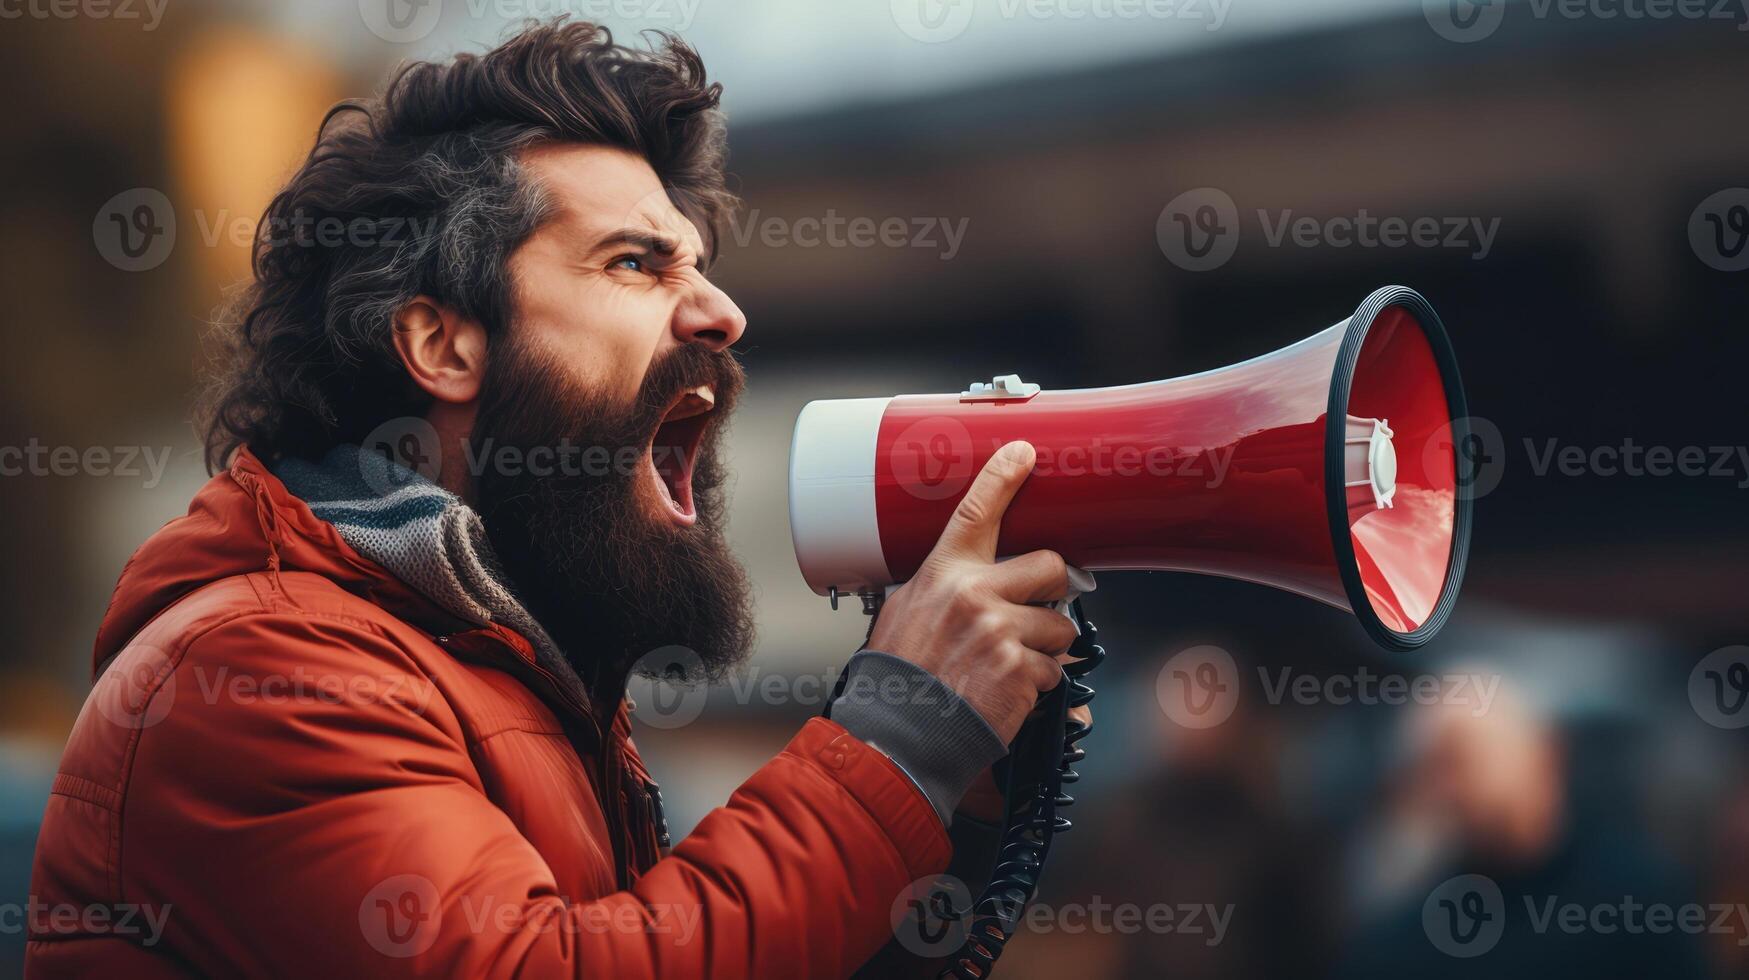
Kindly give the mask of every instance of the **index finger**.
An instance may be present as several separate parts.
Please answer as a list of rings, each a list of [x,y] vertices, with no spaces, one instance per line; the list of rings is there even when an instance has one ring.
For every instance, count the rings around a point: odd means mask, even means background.
[[[937,543],[936,552],[946,551],[994,562],[1001,521],[1005,511],[1034,466],[1036,454],[1031,444],[1024,441],[1013,441],[1003,446],[989,459],[959,503]]]

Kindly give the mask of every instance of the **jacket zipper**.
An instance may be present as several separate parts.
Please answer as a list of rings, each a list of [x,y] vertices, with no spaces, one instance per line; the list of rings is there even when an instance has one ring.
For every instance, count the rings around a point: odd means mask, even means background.
[[[579,744],[576,731],[580,725],[585,725],[599,747],[597,754],[598,769],[596,797],[606,823],[615,867],[615,878],[619,888],[629,887],[629,872],[621,839],[624,835],[623,805],[620,801],[618,776],[611,767],[611,754],[613,743],[611,730],[604,730],[592,712],[567,690],[552,673],[537,663],[514,655],[508,658],[497,658],[535,675],[571,716],[569,723],[564,724],[567,740],[580,759],[585,758],[584,746]],[[439,645],[449,646],[450,635],[437,635]]]
[[[657,836],[658,858],[672,847],[671,835],[666,818],[660,787],[653,779],[646,779],[645,784],[651,823],[655,828]]]

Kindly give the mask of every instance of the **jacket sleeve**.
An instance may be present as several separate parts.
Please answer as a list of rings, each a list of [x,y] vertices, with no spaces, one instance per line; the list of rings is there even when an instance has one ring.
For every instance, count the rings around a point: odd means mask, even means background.
[[[974,900],[981,894],[994,871],[1002,841],[1002,826],[998,823],[989,823],[962,810],[956,813],[948,832],[953,854],[944,875],[963,889],[956,893],[955,902]],[[853,976],[859,980],[933,980],[952,964],[951,949],[926,956],[938,943],[921,950],[903,941],[916,935],[916,924],[895,927],[904,934],[891,937]],[[961,931],[951,931],[947,934],[962,941],[970,924],[970,907],[955,907],[960,917],[952,923]]]
[[[171,909],[164,939],[201,967],[261,976],[846,977],[893,935],[889,911],[913,881],[942,871],[950,850],[939,819],[926,800],[883,754],[817,718],[629,890],[581,901],[560,894],[551,868],[484,791],[459,720],[440,693],[421,699],[418,684],[430,683],[400,646],[367,625],[302,615],[260,614],[235,619],[197,638],[174,668],[177,697],[162,722],[140,731],[120,849],[125,877]],[[290,663],[319,684],[325,676],[370,692],[327,698],[237,698],[227,693],[240,680]]]

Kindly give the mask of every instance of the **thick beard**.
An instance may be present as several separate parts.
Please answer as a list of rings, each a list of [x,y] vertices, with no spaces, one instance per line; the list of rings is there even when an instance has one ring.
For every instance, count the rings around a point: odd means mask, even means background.
[[[628,675],[645,655],[660,650],[658,669],[668,676],[685,672],[688,680],[715,680],[745,660],[753,642],[753,624],[747,575],[730,551],[723,534],[724,476],[718,453],[722,431],[744,380],[733,355],[687,343],[652,365],[632,406],[621,405],[581,387],[558,357],[514,336],[510,338],[491,356],[472,442],[473,458],[481,463],[476,484],[477,503],[494,551],[515,592],[556,642],[596,698],[615,698]],[[665,411],[682,389],[713,383],[717,398],[712,422],[697,450],[690,483],[698,522],[685,528],[651,515],[644,452]],[[541,449],[559,462],[531,473],[530,450]],[[505,449],[520,450],[519,466],[500,465]]]

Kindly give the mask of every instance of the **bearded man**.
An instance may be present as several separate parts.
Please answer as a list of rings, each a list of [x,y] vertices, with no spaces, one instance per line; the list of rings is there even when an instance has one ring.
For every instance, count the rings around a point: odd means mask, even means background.
[[[747,329],[742,312],[706,275],[729,208],[719,94],[694,51],[671,37],[654,50],[628,50],[592,24],[536,24],[489,53],[406,67],[380,99],[335,107],[307,159],[268,207],[203,423],[213,480],[126,565],[95,643],[94,689],[67,745],[39,838],[32,891],[41,907],[103,913],[31,918],[27,969],[36,976],[846,976],[892,936],[889,912],[910,883],[946,867],[956,806],[1014,736],[1076,634],[1069,620],[1043,606],[1070,588],[1063,560],[1045,552],[994,562],[999,519],[1034,462],[1030,446],[1007,446],[973,482],[925,569],[886,603],[863,650],[846,667],[847,693],[670,851],[656,788],[630,741],[625,681],[642,655],[667,646],[691,649],[703,680],[740,663],[753,642],[746,579],[723,539],[721,434],[744,380],[731,348]],[[161,924],[155,933],[119,928],[124,915]],[[373,447],[408,443],[421,451],[384,458]]]

